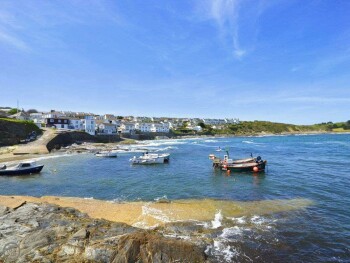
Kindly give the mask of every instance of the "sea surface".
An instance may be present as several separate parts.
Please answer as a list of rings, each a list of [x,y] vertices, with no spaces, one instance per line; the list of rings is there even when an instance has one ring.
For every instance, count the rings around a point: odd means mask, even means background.
[[[107,200],[117,202],[142,201],[150,202],[161,199],[176,200],[188,200],[192,205],[206,199],[200,207],[196,207],[199,213],[215,206],[211,219],[204,222],[194,222],[207,228],[211,241],[206,250],[207,254],[221,262],[350,262],[350,134],[331,134],[327,135],[308,135],[191,139],[151,141],[143,142],[142,147],[159,152],[167,152],[171,154],[170,164],[144,166],[130,165],[129,159],[138,153],[121,154],[116,159],[98,158],[91,154],[62,155],[58,157],[42,158],[37,162],[46,165],[40,175],[5,177],[0,177],[0,195],[69,196]],[[253,154],[267,160],[267,172],[257,175],[250,173],[231,173],[229,177],[225,172],[214,170],[208,156],[211,152],[221,157],[226,153],[214,151],[219,147],[223,149],[228,148],[232,158],[246,158]],[[198,236],[195,229],[184,234],[184,239],[191,239],[194,235]],[[245,210],[240,214],[229,215],[232,207]],[[221,209],[216,200],[228,200],[229,204]],[[282,209],[289,205],[288,201],[292,202],[292,209]]]

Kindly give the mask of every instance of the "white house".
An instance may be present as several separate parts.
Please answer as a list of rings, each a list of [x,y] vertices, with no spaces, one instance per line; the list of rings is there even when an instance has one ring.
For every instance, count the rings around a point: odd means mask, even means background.
[[[197,126],[193,127],[193,131],[194,130],[198,132],[202,132],[202,127],[200,126]]]
[[[52,111],[52,112],[45,113],[41,116],[45,119],[50,118],[64,118],[65,116],[62,112],[58,112]]]
[[[102,124],[99,124],[98,128],[99,130],[99,134],[107,134],[111,135],[112,134],[116,134],[117,130],[117,129],[116,125],[109,123],[101,123]]]
[[[83,129],[87,133],[91,135],[95,135],[95,127],[96,125],[94,116],[85,116],[84,119],[81,120]]]
[[[139,123],[139,127],[138,127],[141,132],[152,132],[152,130],[153,124],[151,123]]]
[[[75,118],[71,117],[70,119],[69,117],[69,128],[72,129],[77,130],[81,130],[83,129],[82,120],[79,118]]]
[[[135,132],[136,128],[138,128],[139,124],[135,125],[137,124],[129,122],[123,122],[125,123],[121,123],[120,127],[120,131],[123,133],[131,133]]]
[[[162,123],[154,123],[153,126],[153,130],[151,131],[156,132],[165,132],[165,133],[169,132],[169,127],[168,129],[167,125],[165,125]]]

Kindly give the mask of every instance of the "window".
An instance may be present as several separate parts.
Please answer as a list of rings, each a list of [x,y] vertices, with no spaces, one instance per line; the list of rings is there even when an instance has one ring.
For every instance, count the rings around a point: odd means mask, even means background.
[[[61,120],[59,118],[58,123],[61,123]]]
[[[28,163],[23,163],[21,167],[29,167],[32,166]]]
[[[54,121],[54,119],[50,119],[50,122],[53,123]]]
[[[67,120],[64,120],[64,123],[67,123]]]

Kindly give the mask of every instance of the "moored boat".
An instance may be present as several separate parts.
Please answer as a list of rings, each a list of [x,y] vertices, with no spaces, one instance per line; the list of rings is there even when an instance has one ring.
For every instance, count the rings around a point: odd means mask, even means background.
[[[170,154],[164,153],[166,154],[162,154],[150,153],[146,152],[141,156],[138,157],[134,156],[134,157],[130,159],[131,164],[160,164],[167,163],[169,162]]]
[[[40,173],[44,165],[37,165],[35,161],[28,161],[24,162],[21,162],[13,166],[6,167],[8,166],[4,165],[1,167],[0,168],[0,175],[8,176],[15,175],[26,175],[31,174]]]
[[[221,159],[212,154],[209,155],[209,160],[210,158],[213,162],[213,166],[214,168],[218,168],[222,170],[239,171],[247,171],[260,172],[265,170],[265,167],[267,162],[266,160],[262,160],[260,156],[247,158],[243,159],[236,159],[236,160],[229,158],[229,153],[227,152],[223,159]]]
[[[249,172],[261,172],[265,170],[265,168],[267,161],[265,160],[261,160],[261,159],[254,162],[250,162],[234,164],[225,164],[220,168],[225,171],[230,170],[230,171]]]

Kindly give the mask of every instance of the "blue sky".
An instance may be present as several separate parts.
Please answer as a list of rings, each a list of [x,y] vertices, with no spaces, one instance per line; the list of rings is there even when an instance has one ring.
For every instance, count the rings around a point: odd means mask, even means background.
[[[243,120],[266,120],[299,124],[308,124],[326,121],[344,121],[350,119],[350,1],[322,0],[318,1],[270,0],[265,1],[215,0],[123,0],[119,1],[87,0],[56,1],[0,0],[0,106],[16,106],[18,98],[21,107],[42,110],[69,110],[122,115],[188,117],[237,117]]]

